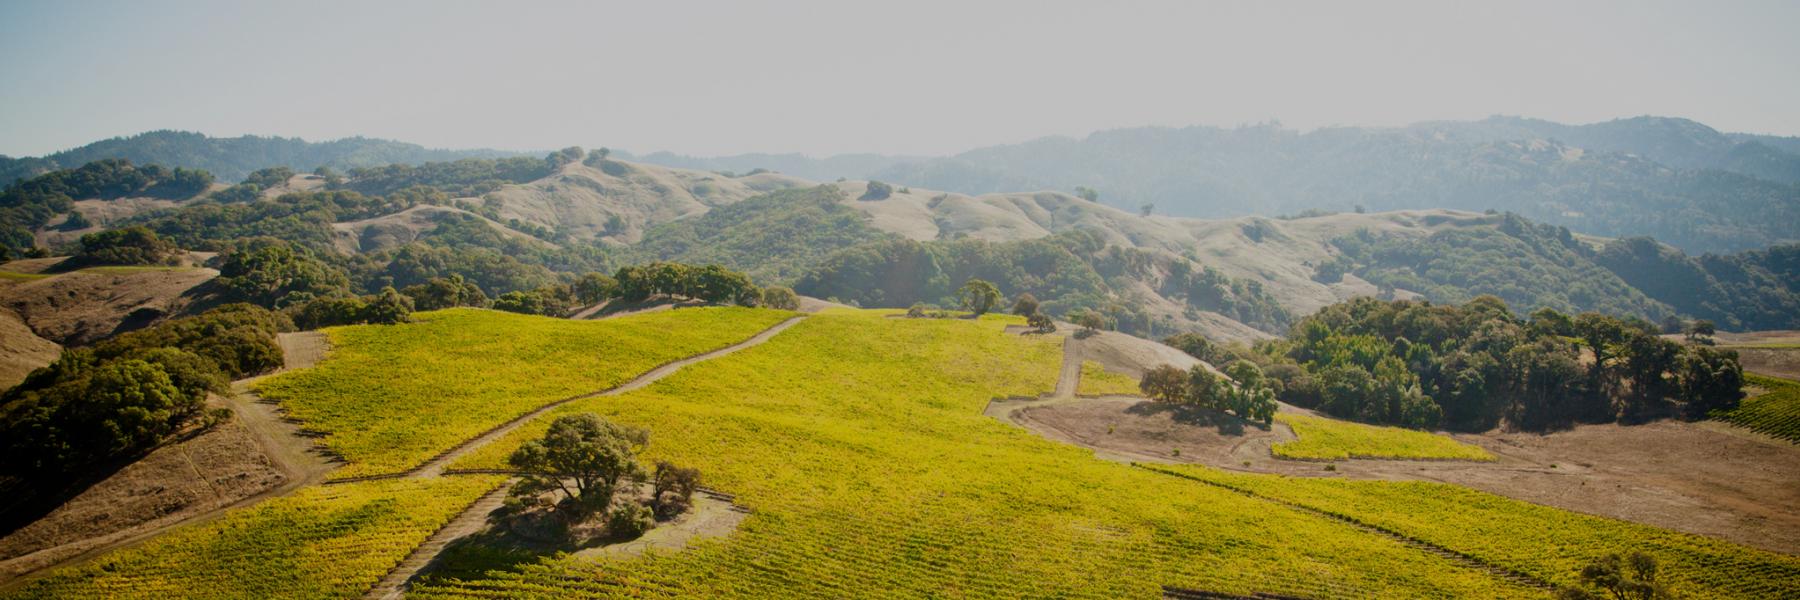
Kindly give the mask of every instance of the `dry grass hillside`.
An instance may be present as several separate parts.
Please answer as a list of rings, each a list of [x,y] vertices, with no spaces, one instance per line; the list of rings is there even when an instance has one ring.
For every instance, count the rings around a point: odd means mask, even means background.
[[[35,336],[66,346],[85,345],[124,331],[140,328],[181,312],[193,299],[190,291],[219,275],[214,269],[189,266],[164,268],[97,268],[17,281],[0,287],[0,307],[16,315]],[[25,272],[12,268],[17,263],[27,263],[20,268],[36,266],[26,260],[0,264],[0,271]],[[11,335],[0,336],[10,348],[16,343]]]
[[[0,390],[16,385],[32,370],[48,365],[60,355],[61,347],[55,343],[37,336],[15,313],[8,309],[0,309],[0,343],[0,365]],[[4,290],[4,285],[0,285],[0,290]]]
[[[501,200],[500,216],[567,231],[574,240],[601,239],[618,243],[635,243],[649,226],[704,212],[713,207],[729,204],[770,191],[810,185],[807,181],[772,173],[735,178],[713,173],[607,160],[598,167],[575,163],[564,166],[557,174],[525,184],[509,185],[487,195]],[[618,225],[610,229],[608,224],[613,216],[619,217]]]
[[[399,212],[363,220],[336,223],[332,225],[334,232],[334,244],[337,250],[345,254],[380,251],[404,245],[431,231],[447,216],[464,215],[482,220],[502,235],[530,243],[549,246],[549,243],[462,209],[435,205],[420,205]]]

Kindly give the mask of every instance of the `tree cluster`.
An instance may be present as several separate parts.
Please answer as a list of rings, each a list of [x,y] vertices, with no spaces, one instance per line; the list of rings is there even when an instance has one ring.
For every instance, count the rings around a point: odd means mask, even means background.
[[[1503,424],[1522,429],[1540,429],[1580,422],[1636,421],[1663,416],[1703,417],[1712,411],[1733,408],[1741,397],[1743,374],[1735,353],[1702,346],[1685,346],[1659,337],[1656,326],[1640,319],[1621,319],[1592,312],[1572,316],[1547,308],[1518,319],[1500,299],[1484,295],[1460,306],[1417,301],[1385,301],[1364,297],[1324,308],[1297,324],[1287,339],[1258,345],[1258,359],[1272,366],[1281,400],[1346,418],[1416,427],[1481,431]]]
[[[1161,365],[1146,372],[1139,382],[1140,390],[1153,399],[1161,402],[1189,405],[1222,412],[1229,411],[1246,420],[1270,423],[1276,410],[1276,394],[1260,367],[1248,360],[1239,360],[1230,364],[1225,371],[1226,377],[1221,377],[1203,364],[1197,364],[1185,371],[1170,365]]]
[[[177,263],[182,251],[177,245],[158,236],[142,225],[87,234],[80,239],[81,248],[69,261],[67,267],[109,265],[171,265]]]
[[[205,398],[208,393],[224,393],[230,380],[278,368],[284,360],[274,335],[293,327],[283,315],[253,306],[233,303],[196,316],[174,320],[109,339],[90,348],[71,348],[50,365],[33,371],[24,381],[0,395],[0,439],[6,453],[5,474],[28,479],[66,475],[148,450],[205,417]]]
[[[564,534],[573,537],[579,526],[603,516],[605,536],[628,539],[636,537],[653,526],[655,519],[669,520],[688,510],[700,480],[700,472],[664,461],[658,462],[653,473],[645,468],[637,457],[649,445],[649,432],[641,428],[618,424],[588,412],[560,417],[553,422],[542,438],[526,442],[509,457],[508,463],[520,473],[520,481],[509,490],[508,506],[516,518],[547,512]],[[640,498],[640,487],[647,482],[653,484],[648,499]],[[545,501],[546,494],[556,497],[555,501]]]
[[[671,262],[654,262],[648,264],[622,267],[614,275],[618,296],[628,301],[639,301],[657,295],[688,298],[722,304],[754,305],[761,299],[761,290],[754,285],[747,276],[718,265],[697,266]]]

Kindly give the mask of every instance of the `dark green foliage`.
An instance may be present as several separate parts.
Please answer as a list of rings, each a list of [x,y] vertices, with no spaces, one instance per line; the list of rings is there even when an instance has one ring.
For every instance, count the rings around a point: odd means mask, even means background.
[[[9,474],[29,478],[67,476],[104,462],[146,451],[201,417],[207,393],[224,393],[228,380],[279,367],[283,359],[274,334],[292,327],[285,317],[256,307],[238,304],[221,307],[198,316],[175,320],[109,339],[89,349],[69,349],[57,361],[28,375],[26,379],[0,396],[0,435],[8,459],[0,469]]]
[[[572,287],[576,297],[582,304],[595,304],[613,296],[617,293],[618,284],[613,278],[597,272],[591,272],[584,275],[575,282]]]
[[[134,217],[131,222],[141,224],[185,247],[212,250],[223,249],[233,241],[253,237],[273,237],[320,252],[332,252],[335,234],[330,225],[335,222],[363,219],[401,211],[419,204],[448,202],[448,196],[435,190],[421,188],[406,190],[384,197],[369,197],[356,192],[330,191],[285,194],[270,201],[235,204],[199,203],[176,208],[153,211]]]
[[[509,292],[496,298],[491,307],[498,310],[525,314],[552,316],[560,316],[569,311],[575,301],[573,293],[567,286],[553,285],[531,290],[524,290]]]
[[[1028,292],[1021,294],[1016,298],[1011,311],[1013,315],[1024,316],[1030,316],[1039,312],[1040,302],[1031,294]]]
[[[1195,333],[1181,333],[1163,339],[1162,343],[1171,347],[1178,349],[1195,358],[1214,365],[1227,363],[1236,358],[1230,351],[1214,343],[1201,334]]]
[[[166,265],[175,264],[182,250],[173,243],[161,238],[145,227],[135,226],[82,235],[80,251],[68,261],[68,266],[133,265]]]
[[[71,210],[68,215],[67,219],[60,225],[60,229],[67,231],[75,231],[91,227],[95,224],[78,210]]]
[[[1633,421],[1683,414],[1696,417],[1736,404],[1743,376],[1734,354],[1702,347],[1685,347],[1660,338],[1650,323],[1586,312],[1572,319],[1548,308],[1535,311],[1529,320],[1517,319],[1500,299],[1483,295],[1461,306],[1361,298],[1322,309],[1295,326],[1286,340],[1258,346],[1284,401],[1317,408],[1339,417],[1425,428],[1442,426],[1462,430],[1483,430],[1502,424],[1536,430],[1578,422]],[[1584,362],[1584,350],[1594,357]]]
[[[97,357],[104,360],[147,348],[170,347],[182,349],[210,360],[232,380],[279,368],[283,363],[283,355],[274,338],[277,333],[294,329],[292,321],[284,314],[248,304],[227,304],[193,317],[177,319],[114,337],[96,344],[93,349]]]
[[[748,273],[759,281],[786,282],[800,278],[806,268],[819,263],[832,253],[858,244],[890,237],[867,224],[868,217],[856,209],[841,204],[842,192],[831,185],[812,188],[785,190],[754,197],[733,204],[716,208],[700,216],[678,220],[651,228],[631,254],[646,260],[660,260],[699,264],[713,263]]]
[[[1116,290],[1131,288],[1137,281],[1154,280],[1160,274],[1166,293],[1182,298],[1195,310],[1213,310],[1257,326],[1274,328],[1287,323],[1287,314],[1257,283],[1232,279],[1208,268],[1196,272],[1187,259],[1165,259],[1144,251],[1106,245],[1100,236],[1090,231],[1073,231],[1037,239],[1000,243],[977,240],[921,242],[904,239],[889,239],[863,244],[834,253],[795,285],[797,292],[816,297],[834,297],[863,306],[904,306],[917,302],[953,305],[959,283],[973,278],[992,282],[1004,293],[1028,293],[1041,300],[1041,310],[1049,315],[1070,315],[1080,308],[1102,310],[1125,331],[1140,332],[1148,329],[1149,319],[1132,298]]]
[[[316,298],[348,294],[349,281],[343,270],[316,257],[312,251],[272,238],[254,238],[244,242],[222,256],[219,268],[221,274],[214,282],[227,300],[247,302],[278,308],[306,302]]]
[[[990,282],[979,279],[969,279],[958,289],[957,294],[960,305],[977,316],[985,314],[1001,303],[1003,299],[1001,292]]]
[[[414,309],[414,299],[386,286],[380,293],[358,297],[324,297],[293,305],[288,311],[297,327],[303,330],[308,330],[331,326],[359,324],[392,324],[408,322]]]
[[[1276,409],[1276,393],[1260,367],[1248,360],[1239,360],[1227,366],[1225,372],[1227,377],[1220,377],[1205,365],[1195,365],[1185,372],[1170,365],[1161,365],[1146,372],[1140,381],[1139,388],[1146,395],[1160,402],[1186,404],[1222,412],[1229,411],[1242,418],[1269,424]]]
[[[575,518],[572,523],[607,509],[618,492],[633,489],[647,477],[636,457],[649,442],[649,433],[645,429],[617,424],[590,413],[557,417],[542,438],[526,442],[509,457],[509,465],[520,472],[520,482],[509,492],[515,496],[557,491],[563,492],[563,504]]]
[[[465,306],[483,308],[489,306],[490,300],[477,285],[464,279],[460,274],[453,274],[448,277],[435,277],[424,283],[407,287],[400,292],[412,299],[415,310],[426,311]]]
[[[461,196],[478,196],[495,190],[508,183],[526,183],[549,175],[562,164],[562,153],[554,153],[545,158],[518,157],[497,159],[465,159],[448,162],[429,162],[418,165],[399,164],[349,169],[349,180],[344,185],[355,191],[373,195],[384,195],[413,186],[429,186]]]
[[[657,262],[644,265],[623,267],[616,272],[614,278],[617,282],[619,296],[629,301],[638,301],[657,295],[689,298],[716,303],[734,303],[748,306],[756,304],[761,299],[761,291],[743,274],[715,265],[694,266],[669,262]]]
[[[893,191],[891,186],[883,182],[870,180],[864,194],[856,199],[860,201],[875,201],[884,200],[890,197]]]
[[[1382,287],[1410,290],[1436,302],[1461,303],[1481,295],[1494,295],[1512,305],[1530,308],[1550,307],[1563,312],[1595,311],[1660,320],[1674,311],[1669,306],[1648,297],[1593,260],[1594,253],[1563,228],[1534,224],[1512,214],[1488,217],[1497,227],[1448,229],[1424,238],[1382,237],[1365,231],[1333,241],[1357,275]]]
[[[1043,334],[1052,333],[1056,331],[1057,327],[1054,320],[1041,312],[1034,312],[1027,317],[1027,324],[1037,332]]]
[[[771,286],[762,289],[760,305],[768,308],[784,310],[799,310],[799,296],[790,288],[775,286]]]
[[[1584,587],[1566,587],[1559,590],[1558,597],[1564,600],[1667,600],[1675,597],[1663,584],[1657,581],[1659,566],[1655,558],[1642,552],[1633,552],[1624,556],[1615,553],[1600,558],[1580,570],[1579,578]]]
[[[285,185],[296,173],[293,169],[285,166],[278,166],[260,169],[249,174],[241,183],[258,186],[261,190]]]
[[[1652,298],[1670,305],[1682,313],[1718,323],[1728,330],[1784,329],[1800,328],[1800,244],[1787,244],[1729,255],[1707,254],[1693,258],[1648,238],[1627,238],[1609,243],[1595,258],[1597,262]]]

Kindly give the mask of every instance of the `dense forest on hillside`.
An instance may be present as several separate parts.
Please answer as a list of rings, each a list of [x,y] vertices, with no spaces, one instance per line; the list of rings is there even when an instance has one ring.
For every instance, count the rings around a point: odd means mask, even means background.
[[[84,164],[77,168],[59,170],[8,184],[0,194],[0,259],[22,255],[36,244],[33,231],[44,226],[55,216],[72,210],[74,199],[111,199],[132,196],[140,196],[169,199],[186,199],[206,190],[214,179],[208,172],[181,168],[170,169],[157,165],[134,166],[129,160],[107,159]]]
[[[75,168],[93,161],[116,158],[142,164],[153,163],[207,171],[224,180],[239,180],[260,169],[282,165],[306,173],[322,166],[343,172],[353,168],[455,160],[465,158],[498,158],[519,155],[515,152],[492,150],[438,150],[401,142],[357,137],[323,142],[310,142],[297,138],[251,136],[216,138],[192,132],[162,130],[104,140],[41,157],[12,158],[0,156],[0,185],[53,170]]]

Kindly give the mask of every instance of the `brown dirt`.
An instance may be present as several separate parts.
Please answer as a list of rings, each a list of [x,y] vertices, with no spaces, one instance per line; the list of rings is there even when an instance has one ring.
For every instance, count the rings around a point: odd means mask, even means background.
[[[275,404],[261,400],[247,391],[253,378],[233,382],[233,397],[212,401],[233,408],[234,419],[194,438],[159,449],[102,480],[43,517],[0,540],[0,581],[9,587],[23,583],[25,576],[87,561],[107,551],[140,543],[173,527],[215,519],[229,509],[287,493],[318,482],[337,464],[324,455]],[[320,332],[283,333],[278,338],[286,359],[283,370],[310,367],[323,358],[328,344]]]
[[[0,391],[15,385],[32,370],[47,365],[60,355],[61,346],[37,336],[18,316],[8,309],[0,308]]]
[[[734,532],[748,515],[748,510],[733,504],[731,497],[703,490],[694,494],[692,508],[669,522],[660,523],[635,540],[583,549],[573,554],[579,557],[596,557],[623,558],[640,556],[652,549],[661,552],[679,551],[685,549],[692,540],[729,535]]]
[[[1268,451],[1272,444],[1295,438],[1291,429],[1278,423],[1267,428],[1212,411],[1166,406],[1137,397],[1119,396],[1085,399],[1052,394],[1040,399],[1008,399],[991,402],[985,413],[1052,439],[1093,449],[1098,458],[1126,462],[1188,462],[1233,470],[1298,476],[1447,482],[1538,504],[1708,536],[1789,554],[1800,554],[1800,469],[1800,445],[1718,423],[1666,421],[1634,426],[1592,425],[1546,434],[1497,432],[1454,435],[1458,440],[1481,446],[1500,458],[1496,462],[1364,460],[1335,461],[1333,472],[1316,462],[1279,460]],[[1095,349],[1098,336],[1065,347],[1063,375]],[[1312,413],[1283,403],[1282,412]]]
[[[19,259],[0,263],[0,271],[35,274],[44,272],[61,262],[67,259],[67,257],[47,257],[49,258]]]
[[[839,308],[853,308],[847,305],[807,296],[799,296],[799,311],[810,314],[821,312],[825,310]]]
[[[192,289],[218,276],[218,271],[202,268],[121,273],[73,272],[0,288],[0,307],[11,309],[39,336],[66,346],[84,345],[124,331],[142,327],[180,312],[190,304]]]
[[[1593,425],[1547,434],[1517,433],[1458,434],[1456,439],[1484,447],[1501,459],[1493,463],[1445,461],[1337,460],[1330,473],[1317,463],[1276,459],[1268,452],[1271,444],[1293,438],[1293,432],[1279,423],[1267,430],[1213,412],[1177,409],[1134,397],[1108,398],[1001,405],[998,410],[1013,410],[1011,420],[1046,437],[1094,449],[1098,457],[1123,461],[1199,463],[1234,470],[1304,476],[1334,476],[1360,479],[1423,480],[1451,483],[1530,502],[1708,536],[1791,554],[1800,553],[1800,458],[1800,446],[1714,423],[1660,422],[1634,426]]]
[[[1800,380],[1800,348],[1784,348],[1780,349],[1764,348],[1733,348],[1739,353],[1740,363],[1746,371],[1766,375],[1795,380]]]
[[[84,491],[40,519],[0,539],[0,580],[9,579],[178,524],[207,511],[223,508],[281,485],[286,479],[257,445],[247,426],[234,420],[186,441],[160,448]]]

